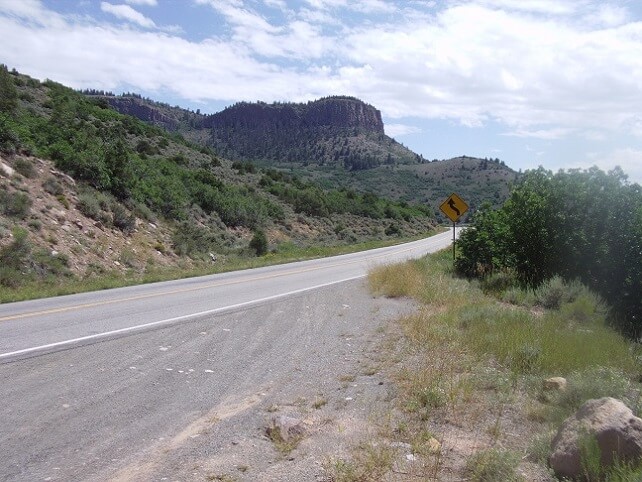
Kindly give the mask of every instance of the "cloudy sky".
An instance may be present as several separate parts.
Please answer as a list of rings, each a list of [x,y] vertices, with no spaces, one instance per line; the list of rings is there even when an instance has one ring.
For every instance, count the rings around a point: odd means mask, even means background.
[[[381,109],[387,133],[430,160],[465,155],[499,158],[515,169],[530,169],[541,165],[550,169],[598,166],[607,170],[619,164],[634,182],[642,182],[642,3],[638,0],[359,0],[42,0],[0,0],[0,62],[39,79],[49,78],[75,88],[97,88],[119,93],[128,91],[205,113],[214,113],[237,101],[306,101],[329,95],[353,95]]]

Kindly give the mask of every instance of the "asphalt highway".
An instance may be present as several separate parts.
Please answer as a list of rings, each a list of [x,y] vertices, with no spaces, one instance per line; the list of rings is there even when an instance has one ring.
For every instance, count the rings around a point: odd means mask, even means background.
[[[375,265],[403,261],[448,247],[453,239],[450,231],[420,241],[348,255],[210,276],[63,297],[0,305],[0,480],[149,480],[150,466],[203,432],[211,420],[225,419],[274,390],[284,392],[297,372],[301,378],[293,384],[300,387],[317,375],[322,384],[345,356],[338,341],[346,329],[365,330],[372,315],[360,280]],[[226,441],[241,431],[239,419],[226,426]],[[343,314],[351,306],[354,321]]]
[[[452,232],[447,232],[425,239],[400,245],[333,257],[221,274],[124,288],[0,305],[0,363],[54,351],[97,342],[182,322],[195,317],[242,309],[254,304],[347,280],[364,277],[370,268],[379,264],[399,262],[447,247],[452,242]]]

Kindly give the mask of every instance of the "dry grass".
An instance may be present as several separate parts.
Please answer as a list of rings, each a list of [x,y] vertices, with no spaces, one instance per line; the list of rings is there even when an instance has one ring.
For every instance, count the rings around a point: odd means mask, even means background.
[[[545,463],[548,443],[558,424],[588,398],[610,395],[624,399],[635,411],[639,404],[632,378],[638,364],[631,344],[608,327],[598,300],[584,292],[555,310],[534,312],[530,303],[525,306],[509,305],[483,293],[478,284],[453,277],[450,251],[400,265],[378,268],[369,275],[369,283],[373,293],[391,297],[412,297],[422,303],[417,312],[398,321],[405,335],[395,379],[399,392],[390,419],[380,431],[380,442],[385,445],[391,441],[410,444],[413,462],[400,465],[399,453],[388,471],[385,480],[552,480]],[[357,451],[352,461],[342,461],[341,481],[381,480],[367,477],[367,453]],[[541,381],[552,375],[568,377],[569,389],[562,394],[543,393]],[[441,448],[435,452],[435,439],[440,442]],[[525,294],[515,297],[524,300],[532,298]]]

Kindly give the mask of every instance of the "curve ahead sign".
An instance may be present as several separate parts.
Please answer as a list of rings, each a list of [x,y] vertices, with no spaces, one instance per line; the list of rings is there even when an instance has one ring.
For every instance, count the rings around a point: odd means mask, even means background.
[[[440,210],[455,224],[459,219],[469,208],[465,201],[462,200],[457,194],[453,193],[440,205]]]

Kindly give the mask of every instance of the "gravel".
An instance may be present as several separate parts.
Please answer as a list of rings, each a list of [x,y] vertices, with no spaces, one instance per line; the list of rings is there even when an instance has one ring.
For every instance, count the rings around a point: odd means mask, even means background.
[[[372,298],[363,280],[347,282],[222,316],[208,317],[167,328],[0,366],[0,383],[6,396],[0,411],[0,444],[5,452],[0,467],[0,480],[162,480],[315,481],[328,480],[327,468],[337,458],[348,457],[352,447],[372,436],[378,421],[389,412],[394,389],[387,379],[380,350],[390,332],[390,320],[415,309],[411,301]],[[289,448],[268,438],[266,428],[276,414],[301,420],[306,433]],[[11,388],[14,377],[23,377],[20,390]],[[28,408],[22,406],[30,389],[29,401]]]

